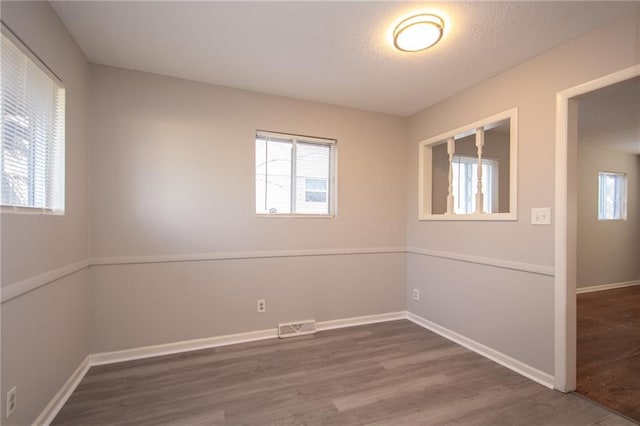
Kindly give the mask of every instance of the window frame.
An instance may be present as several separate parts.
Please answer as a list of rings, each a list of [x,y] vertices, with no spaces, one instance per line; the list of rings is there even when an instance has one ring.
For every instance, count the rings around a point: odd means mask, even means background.
[[[505,111],[424,140],[418,143],[418,220],[423,221],[518,221],[517,213],[518,173],[518,107],[514,108]],[[475,133],[475,129],[497,122],[505,120],[510,119],[509,170],[499,172],[509,174],[509,212],[502,213],[464,214],[432,214],[432,147],[438,145],[452,137],[457,137],[469,135]]]
[[[61,93],[52,99],[53,102],[60,103],[59,111],[62,117],[58,117],[59,122],[52,121],[45,131],[49,134],[53,133],[54,127],[58,132],[47,141],[47,149],[51,158],[45,158],[47,173],[51,173],[46,179],[43,192],[45,199],[45,206],[10,204],[4,204],[4,200],[0,197],[0,211],[4,213],[29,214],[64,215],[66,206],[66,88],[63,81],[49,68],[47,64],[20,39],[3,21],[1,27],[1,33],[30,62],[29,66],[36,66],[40,72],[44,73]],[[29,176],[28,188],[30,193],[36,191],[35,176]],[[29,156],[34,157],[33,149],[30,149]],[[0,133],[4,127],[4,123],[0,123]]]
[[[598,192],[597,215],[598,222],[606,222],[627,221],[628,190],[628,178],[626,173],[621,172],[603,171],[598,171]],[[620,179],[620,184],[619,199],[615,200],[614,203],[617,201],[619,204],[620,216],[615,218],[609,217],[601,217],[600,213],[604,198],[606,197],[607,192],[601,193],[601,178],[604,176],[614,176]],[[604,208],[606,214],[606,207],[605,209]]]
[[[314,218],[329,219],[334,218],[337,214],[337,139],[329,138],[316,137],[287,133],[259,130],[256,130],[254,137],[254,205],[256,217],[261,218]],[[326,191],[314,191],[317,192],[326,192],[330,211],[326,214],[314,213],[262,213],[257,211],[256,201],[257,197],[256,170],[255,166],[256,162],[256,141],[260,136],[265,137],[271,137],[288,140],[292,142],[291,188],[293,188],[290,195],[292,200],[291,208],[295,210],[295,198],[297,189],[296,180],[299,176],[296,174],[295,157],[295,145],[299,143],[317,145],[330,146],[329,165],[329,177],[327,181],[327,187]],[[306,179],[302,193],[306,196]]]

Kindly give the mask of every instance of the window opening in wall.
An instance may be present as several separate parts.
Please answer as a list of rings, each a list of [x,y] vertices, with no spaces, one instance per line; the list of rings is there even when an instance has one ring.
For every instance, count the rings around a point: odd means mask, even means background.
[[[64,211],[65,89],[61,81],[3,25],[2,29],[1,60],[1,118],[2,151],[0,156],[2,205],[14,208],[27,208],[58,212]]]
[[[454,155],[452,165],[453,177],[452,181],[454,202],[454,214],[473,214],[476,210],[476,199],[475,194],[478,183],[478,159],[473,157]],[[481,165],[483,178],[481,184],[484,196],[483,209],[483,213],[497,213],[498,188],[498,160],[484,158]]]
[[[333,216],[335,211],[335,140],[258,131],[256,135],[255,147],[256,161],[256,213],[260,215],[285,216]]]
[[[490,220],[497,221],[506,221],[517,220],[517,107],[509,110],[433,137],[419,143],[418,202],[420,220],[472,221]]]
[[[627,202],[627,178],[625,174],[612,172],[599,172],[598,181],[598,220],[626,220],[627,210],[626,212]]]

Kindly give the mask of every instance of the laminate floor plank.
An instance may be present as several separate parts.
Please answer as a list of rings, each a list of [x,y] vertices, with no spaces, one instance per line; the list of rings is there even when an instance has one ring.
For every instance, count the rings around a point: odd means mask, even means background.
[[[581,294],[577,295],[577,392],[603,405],[619,412],[640,422],[640,286],[631,287]]]
[[[632,423],[580,397],[550,390],[406,320],[320,332],[314,335],[288,339],[274,339],[100,366],[92,367],[53,421],[52,425],[260,425],[445,425],[468,424],[488,425],[579,424],[628,425]]]

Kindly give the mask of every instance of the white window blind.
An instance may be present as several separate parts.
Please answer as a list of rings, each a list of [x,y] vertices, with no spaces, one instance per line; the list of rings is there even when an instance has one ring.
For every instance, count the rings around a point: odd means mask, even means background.
[[[626,220],[627,210],[627,186],[626,175],[622,173],[604,172],[599,172],[598,183],[599,183],[598,200],[598,220]]]
[[[65,91],[64,86],[42,63],[3,26],[2,30],[0,94],[1,98],[2,148],[0,163],[2,173],[1,200],[3,206],[44,209],[59,212],[64,210]]]
[[[256,213],[274,215],[334,215],[335,174],[335,140],[295,136],[291,135],[259,132],[256,135]]]

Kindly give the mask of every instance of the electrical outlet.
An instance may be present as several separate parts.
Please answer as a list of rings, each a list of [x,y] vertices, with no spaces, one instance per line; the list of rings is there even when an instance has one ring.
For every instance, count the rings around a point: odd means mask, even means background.
[[[264,299],[259,299],[261,300],[257,300],[257,313],[265,313],[266,311],[266,300]]]
[[[418,301],[420,297],[419,289],[414,288],[413,291],[413,300],[414,300]]]
[[[6,399],[6,418],[8,418],[15,412],[17,405],[17,387],[14,386],[14,387],[7,392]]]

